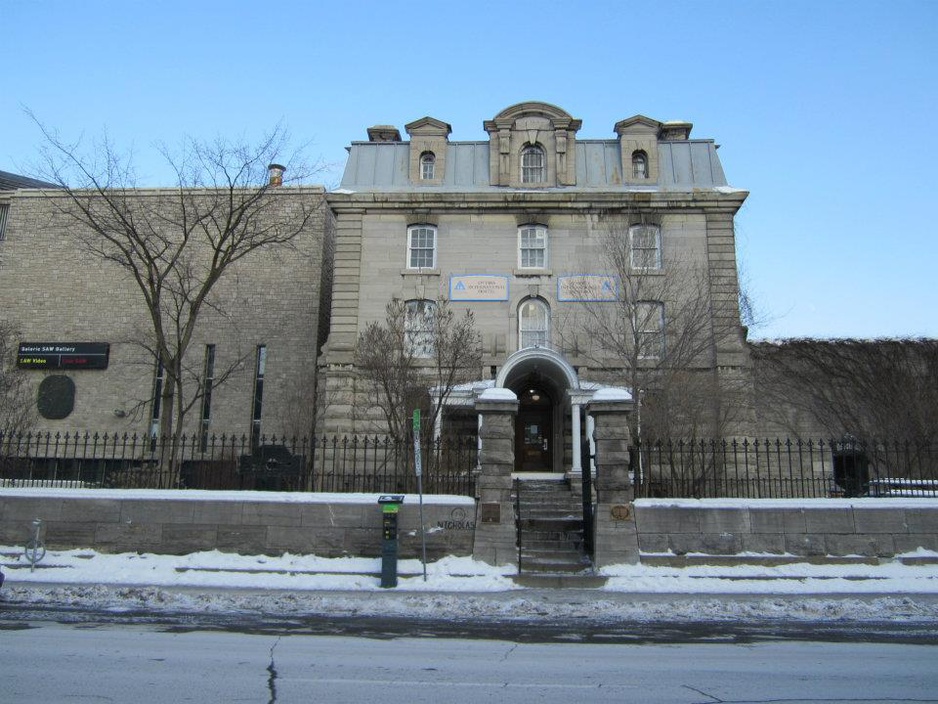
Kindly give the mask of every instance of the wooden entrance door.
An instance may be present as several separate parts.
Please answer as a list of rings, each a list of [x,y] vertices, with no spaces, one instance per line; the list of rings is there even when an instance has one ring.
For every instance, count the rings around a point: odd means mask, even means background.
[[[515,471],[530,472],[552,472],[553,409],[551,400],[542,389],[524,389],[519,395],[519,410],[516,424],[515,439]]]

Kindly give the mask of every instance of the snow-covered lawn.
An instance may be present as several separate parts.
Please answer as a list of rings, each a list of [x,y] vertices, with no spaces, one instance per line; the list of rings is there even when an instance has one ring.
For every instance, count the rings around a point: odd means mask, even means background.
[[[604,589],[577,591],[524,589],[513,582],[514,566],[495,568],[466,557],[449,557],[428,565],[425,582],[419,560],[402,560],[399,564],[400,583],[396,589],[380,589],[380,559],[363,558],[331,559],[302,555],[242,556],[212,551],[180,556],[129,553],[114,555],[85,550],[49,551],[33,572],[18,546],[0,546],[0,562],[7,577],[0,598],[19,603],[68,605],[111,610],[162,610],[296,614],[320,613],[460,619],[482,617],[672,620],[777,618],[807,620],[938,621],[938,567],[934,565],[902,565],[898,560],[879,565],[821,565],[656,567],[624,564],[602,570],[609,579]],[[916,552],[916,557],[936,557],[933,553]]]

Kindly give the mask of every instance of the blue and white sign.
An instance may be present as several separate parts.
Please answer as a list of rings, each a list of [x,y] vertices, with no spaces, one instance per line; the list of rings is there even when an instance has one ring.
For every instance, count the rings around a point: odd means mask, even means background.
[[[557,300],[564,302],[611,302],[619,299],[619,285],[616,276],[604,275],[583,274],[558,277],[558,285]]]
[[[449,297],[451,301],[487,302],[498,301],[507,301],[509,297],[509,281],[507,276],[493,275],[451,275],[450,280],[450,288]]]

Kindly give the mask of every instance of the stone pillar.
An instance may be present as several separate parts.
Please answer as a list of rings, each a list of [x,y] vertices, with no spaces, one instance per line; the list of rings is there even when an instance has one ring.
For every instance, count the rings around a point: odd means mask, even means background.
[[[637,563],[639,559],[638,543],[634,515],[634,490],[629,477],[629,457],[630,435],[627,416],[633,409],[632,397],[628,392],[618,389],[599,389],[587,408],[594,419],[596,480],[595,478],[596,502],[594,532],[594,563],[596,567],[622,563]]]
[[[476,407],[480,420],[480,448],[479,457],[480,471],[477,481],[478,497],[473,552],[474,558],[494,565],[514,564],[517,560],[517,537],[513,502],[511,498],[511,474],[514,468],[514,450],[515,418],[519,405],[516,395],[508,389],[496,388],[485,390],[476,402]]]

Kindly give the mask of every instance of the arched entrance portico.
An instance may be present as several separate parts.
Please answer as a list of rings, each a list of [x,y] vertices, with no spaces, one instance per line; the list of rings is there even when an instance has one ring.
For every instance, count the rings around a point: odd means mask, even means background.
[[[515,431],[515,472],[562,472],[566,469],[564,460],[565,438],[570,436],[572,445],[571,470],[580,471],[580,408],[579,399],[580,383],[576,372],[564,358],[556,352],[542,347],[530,347],[518,351],[507,358],[495,380],[495,386],[509,389],[515,393],[519,402]]]

